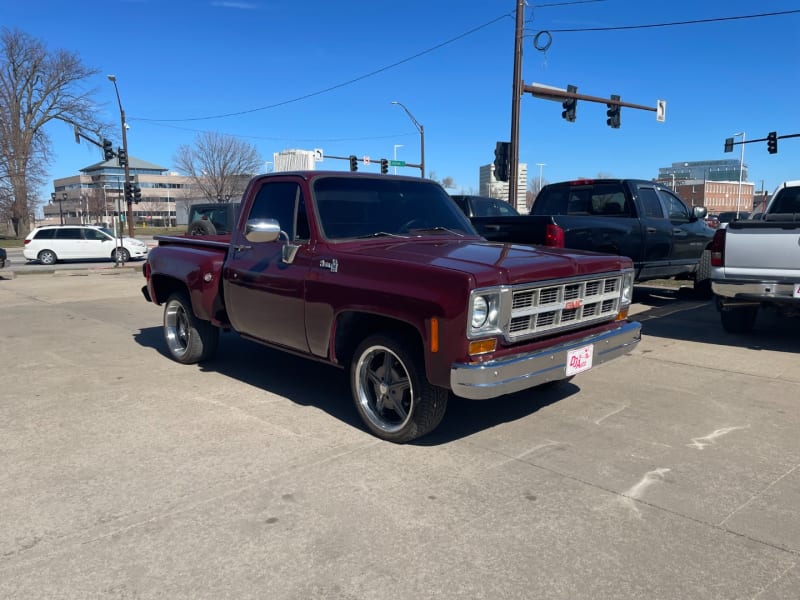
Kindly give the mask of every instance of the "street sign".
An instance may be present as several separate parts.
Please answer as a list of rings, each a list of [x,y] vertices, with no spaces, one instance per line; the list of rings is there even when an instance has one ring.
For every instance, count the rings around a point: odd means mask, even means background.
[[[370,157],[365,155],[363,158],[363,163],[366,165],[370,164]]]
[[[406,166],[406,162],[402,160],[391,160],[390,158],[389,162],[389,166],[395,166],[395,167],[399,166],[401,167]]]
[[[533,82],[530,88],[532,88],[530,92],[533,96],[543,99],[560,102],[565,98],[557,93],[561,92],[567,92],[567,90],[553,86]]]
[[[658,122],[664,122],[665,120],[666,104],[666,100],[657,100],[656,114],[656,118]]]
[[[322,162],[324,158],[323,149],[319,148],[315,148],[313,152],[314,152],[314,161],[317,162]]]

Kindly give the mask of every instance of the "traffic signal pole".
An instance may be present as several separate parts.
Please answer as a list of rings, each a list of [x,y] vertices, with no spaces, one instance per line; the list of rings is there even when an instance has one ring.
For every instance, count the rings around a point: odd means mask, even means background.
[[[108,79],[113,83],[117,99],[120,114],[122,134],[122,147],[125,154],[124,171],[125,183],[130,184],[129,157],[127,143],[126,123],[125,114],[121,101],[115,75],[108,75]],[[128,227],[129,236],[134,238],[133,202],[131,198],[126,198]]]
[[[509,194],[508,202],[517,209],[518,188],[520,113],[520,107],[522,92],[522,58],[525,0],[517,0],[516,13],[516,21],[512,94],[511,125],[508,172]]]

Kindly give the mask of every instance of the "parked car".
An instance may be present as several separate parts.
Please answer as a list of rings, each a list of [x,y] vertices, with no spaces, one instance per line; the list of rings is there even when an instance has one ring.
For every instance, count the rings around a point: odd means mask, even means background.
[[[735,220],[747,220],[750,216],[750,212],[746,211],[723,211],[718,216],[720,227],[727,227],[728,223]]]
[[[519,216],[519,213],[510,203],[503,200],[489,197],[466,195],[455,195],[451,196],[458,206],[468,217],[501,216]]]
[[[7,262],[7,254],[5,249],[4,248],[0,248],[0,268],[4,268],[6,266]]]
[[[709,214],[711,215],[706,215],[705,220],[706,224],[713,229],[717,229],[720,225],[719,217],[715,214]]]
[[[760,220],[735,219],[726,227],[716,231],[711,249],[712,267],[712,288],[715,293],[722,326],[728,333],[749,333],[754,327],[759,309],[773,308],[783,317],[800,317],[800,268],[798,242],[800,238],[800,180],[783,182],[775,192]]]
[[[670,189],[653,181],[633,179],[582,179],[548,184],[537,195],[528,215],[509,217],[469,217],[477,231],[490,241],[552,246],[627,256],[633,260],[636,282],[665,278],[693,279],[698,297],[711,298],[709,247],[715,231],[705,224],[706,208],[688,205]]]
[[[126,237],[116,239],[111,231],[101,227],[85,225],[54,225],[37,227],[28,234],[24,241],[23,256],[30,261],[37,260],[43,264],[51,265],[64,260],[95,259],[110,259],[116,261],[118,251],[120,262],[126,262],[132,258],[144,259],[147,255],[148,249],[145,243],[134,238]]]
[[[231,233],[240,206],[239,202],[229,203],[215,203],[195,204],[190,207],[187,232],[190,235],[226,235]]]

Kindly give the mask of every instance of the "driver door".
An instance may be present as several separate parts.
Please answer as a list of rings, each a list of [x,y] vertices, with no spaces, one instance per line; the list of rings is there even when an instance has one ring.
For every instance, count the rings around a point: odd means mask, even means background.
[[[225,299],[230,320],[239,333],[266,342],[306,352],[308,347],[305,330],[305,282],[308,275],[311,261],[310,238],[303,191],[299,182],[290,178],[282,179],[270,178],[261,185],[247,215],[244,215],[232,236],[230,253],[223,272]],[[244,236],[244,224],[250,219],[277,219],[283,232],[276,242],[257,243],[249,242]],[[282,249],[288,240],[301,247],[291,264],[282,261]]]

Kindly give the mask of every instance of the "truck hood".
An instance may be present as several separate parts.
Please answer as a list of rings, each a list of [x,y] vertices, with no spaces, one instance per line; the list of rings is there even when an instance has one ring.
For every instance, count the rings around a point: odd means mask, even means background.
[[[383,261],[396,261],[464,272],[473,275],[478,286],[522,283],[616,271],[633,266],[630,258],[559,248],[497,243],[480,240],[439,240],[427,238],[404,241],[395,240],[377,243],[361,244],[354,248],[337,247],[338,252],[369,257]]]

